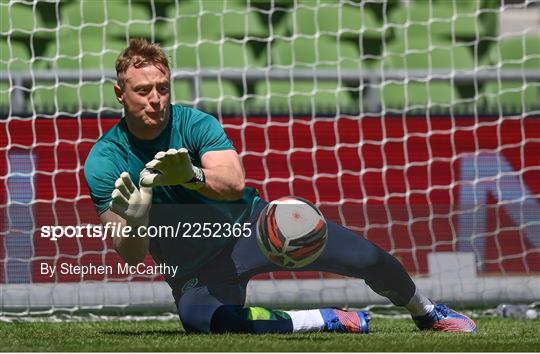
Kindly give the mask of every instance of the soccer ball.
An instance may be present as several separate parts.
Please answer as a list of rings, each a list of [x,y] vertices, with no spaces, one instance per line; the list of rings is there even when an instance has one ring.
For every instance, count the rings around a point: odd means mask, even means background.
[[[292,196],[280,198],[269,203],[261,212],[257,221],[257,241],[261,250],[270,261],[277,265],[288,268],[301,268],[313,262],[322,252],[326,243],[328,232],[326,220],[317,207],[305,199]]]

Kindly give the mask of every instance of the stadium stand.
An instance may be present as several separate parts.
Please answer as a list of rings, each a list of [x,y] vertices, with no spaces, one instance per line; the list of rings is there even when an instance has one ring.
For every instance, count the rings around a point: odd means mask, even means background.
[[[245,4],[239,1],[235,2],[208,1],[199,3],[193,2],[181,2],[178,7],[169,7],[167,11],[167,19],[177,19],[168,22],[161,29],[163,37],[168,38],[165,42],[166,45],[174,43],[175,38],[180,38],[180,42],[188,44],[206,40],[215,41],[224,38],[236,39],[239,41],[251,41],[256,40],[263,41],[267,39],[269,32],[267,27],[266,29],[255,12],[246,10]]]
[[[18,42],[12,42],[9,45],[7,41],[0,41],[0,71],[13,72],[26,72],[30,71],[31,64],[27,49],[24,45]],[[0,109],[5,109],[9,107],[10,95],[10,87],[12,82],[10,77],[6,77],[7,81],[1,80],[0,83]]]
[[[477,1],[460,1],[454,2],[440,1],[435,3],[425,2],[415,2],[408,6],[402,6],[395,10],[390,17],[390,24],[398,28],[406,30],[410,35],[434,37],[435,36],[460,39],[467,41],[472,41],[488,33],[483,23],[477,19],[477,13],[480,3]]]
[[[271,45],[272,61],[272,66],[279,69],[295,70],[299,69],[317,71],[325,70],[337,75],[341,70],[359,70],[361,63],[358,50],[355,46],[347,42],[337,42],[329,36],[323,36],[313,39],[301,37],[291,37],[276,41]],[[255,91],[257,99],[260,95],[262,100],[254,106],[265,107],[264,101],[270,98],[270,106],[274,111],[315,112],[315,107],[319,107],[319,114],[331,107],[335,110],[336,104],[342,107],[350,107],[355,104],[349,88],[337,80],[319,81],[314,79],[309,81],[272,81],[268,84],[263,81],[256,83]]]
[[[289,15],[286,22],[289,36],[294,37],[310,38],[312,39],[322,35],[325,36],[333,36],[337,41],[344,42],[355,45],[361,55],[357,57],[369,64],[376,61],[368,59],[373,59],[380,54],[383,41],[389,39],[390,31],[378,21],[372,12],[362,7],[354,7],[349,5],[345,5],[339,8],[334,6],[330,7],[326,4],[327,6],[318,7],[309,2],[305,2],[305,7],[300,7]]]
[[[0,29],[3,39],[9,37],[12,43],[16,42],[25,46],[30,56],[38,56],[42,54],[47,44],[54,39],[54,30],[47,28],[46,24],[42,21],[39,11],[30,6],[20,3],[16,3],[6,7],[5,11],[0,11]]]
[[[540,70],[540,38],[532,36],[505,38],[491,48],[490,53],[490,59],[493,66],[499,70],[511,69],[520,70],[524,70],[528,69],[535,70]],[[512,111],[516,111],[520,112],[537,107],[540,100],[540,82],[528,81],[524,75],[520,81],[500,81],[486,83],[485,91],[488,105],[493,107],[493,109],[499,109],[499,104],[502,107],[510,107]]]
[[[266,58],[262,56],[256,56],[254,50],[247,43],[235,42],[228,40],[224,42],[203,42],[198,45],[188,44],[181,44],[175,47],[171,51],[171,55],[173,66],[180,70],[195,71],[203,69],[212,69],[217,71],[221,68],[227,68],[236,69],[240,71],[263,67]],[[216,102],[221,97],[223,97],[222,107],[229,110],[235,109],[239,109],[241,97],[248,94],[252,91],[248,85],[241,82],[234,82],[223,79],[219,82],[212,80],[202,80],[200,90],[201,100],[201,104],[206,105],[212,105],[212,101]],[[190,84],[183,80],[174,80],[173,85],[174,95],[175,99],[187,101],[191,100]]]
[[[143,37],[150,38],[152,35],[152,20],[146,9],[141,6],[134,5],[127,7],[119,2],[114,2],[108,1],[105,6],[99,2],[74,2],[63,8],[61,12],[62,26],[68,28],[74,28],[80,30],[80,37],[91,36],[98,36],[103,35],[114,40],[123,39],[125,42],[128,37]]]
[[[457,102],[460,96],[458,92],[459,88],[451,79],[451,74],[445,74],[436,80],[432,71],[439,69],[445,69],[449,72],[454,69],[474,71],[474,63],[470,54],[465,46],[457,46],[453,43],[442,39],[437,42],[433,39],[428,42],[424,41],[425,37],[407,36],[405,41],[396,41],[387,47],[384,53],[383,69],[403,69],[406,75],[405,80],[398,82],[390,81],[382,86],[382,102],[384,108],[394,108],[402,110],[407,108],[416,109],[433,105],[448,106]],[[421,78],[409,78],[408,74],[420,74]]]
[[[274,106],[309,107],[309,113],[336,100],[340,107],[349,107],[354,111],[361,110],[370,99],[383,107],[399,108],[409,103],[425,107],[427,102],[443,107],[473,102],[484,103],[491,107],[500,103],[502,109],[538,105],[538,85],[528,82],[493,82],[457,83],[431,76],[428,82],[405,78],[385,82],[365,81],[365,75],[384,74],[384,70],[471,70],[485,67],[505,69],[533,70],[539,68],[534,56],[540,36],[532,32],[527,38],[527,48],[533,48],[525,63],[516,63],[512,55],[517,53],[516,41],[498,36],[499,1],[495,0],[467,1],[413,1],[406,3],[395,0],[382,3],[365,3],[362,7],[350,2],[339,6],[330,1],[321,1],[317,7],[310,1],[204,1],[107,1],[105,6],[99,6],[94,1],[68,1],[57,4],[39,3],[34,6],[24,3],[11,4],[2,11],[1,31],[5,39],[9,34],[10,44],[3,40],[2,58],[11,57],[10,71],[30,74],[44,70],[70,70],[74,73],[92,70],[102,71],[103,75],[83,83],[96,97],[80,101],[75,85],[79,80],[60,75],[55,81],[37,79],[24,81],[22,89],[25,109],[33,112],[46,105],[53,109],[62,107],[68,111],[90,108],[97,109],[102,102],[107,107],[119,109],[114,99],[100,85],[111,85],[104,73],[113,68],[111,64],[128,37],[146,37],[162,43],[169,53],[176,69],[185,73],[174,76],[173,89],[174,99],[189,104],[221,103],[208,108],[259,109],[261,99],[270,95]],[[273,82],[224,78],[220,73],[229,70],[270,70],[288,68],[342,71],[357,70],[357,83],[320,80],[298,80],[292,92],[290,83],[280,80]],[[214,79],[195,80],[194,73],[218,68],[219,82]],[[1,104],[7,107],[10,85],[4,79],[1,84]],[[523,93],[515,91],[524,84],[528,85]],[[85,54],[78,59],[78,44]],[[53,95],[59,107],[52,107]],[[111,43],[110,51],[102,42]],[[380,100],[372,93],[380,91]],[[405,50],[407,55],[395,54]],[[59,42],[64,49],[56,49]]]
[[[102,107],[121,108],[113,93],[113,81],[104,79],[102,73],[114,68],[116,59],[121,50],[125,47],[125,41],[88,33],[84,34],[84,41],[80,40],[80,32],[76,29],[66,29],[58,32],[58,43],[52,43],[46,48],[45,59],[36,65],[36,69],[49,70],[58,75],[58,82],[39,82],[33,91],[31,103],[41,110],[51,111],[77,112],[83,110],[97,110]],[[93,71],[99,74],[97,78],[92,80],[86,80],[82,78],[83,73]],[[60,75],[59,70],[74,77],[70,80],[65,79]]]

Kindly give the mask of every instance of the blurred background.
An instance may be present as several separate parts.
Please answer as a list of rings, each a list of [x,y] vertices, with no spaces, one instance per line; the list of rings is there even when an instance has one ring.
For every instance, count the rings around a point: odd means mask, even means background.
[[[174,100],[225,112],[265,111],[301,113],[328,112],[386,112],[394,110],[451,109],[520,112],[538,108],[539,96],[538,77],[532,74],[539,68],[539,4],[535,1],[465,0],[401,1],[356,1],[230,0],[226,1],[156,0],[66,1],[2,2],[1,71],[10,73],[2,77],[0,101],[2,111],[22,114],[97,111],[107,108],[120,110],[111,87],[115,77],[114,64],[117,56],[130,37],[143,37],[162,44],[170,56],[174,75]]]
[[[358,0],[83,0],[0,1],[0,289],[2,293],[0,312],[90,308],[171,306],[169,291],[159,277],[42,275],[39,264],[115,264],[120,262],[109,241],[75,237],[54,242],[39,236],[40,225],[81,225],[98,223],[83,176],[84,160],[96,140],[122,117],[122,108],[114,97],[115,59],[131,38],[142,37],[160,43],[171,58],[173,101],[205,110],[218,119],[237,148],[246,171],[247,182],[269,200],[292,194],[315,202],[327,216],[367,237],[399,258],[428,296],[453,303],[491,305],[505,301],[532,303],[540,298],[540,114],[540,2],[535,0]],[[285,272],[260,276],[250,287],[251,303],[303,307],[322,304],[356,306],[385,302],[362,283],[328,274]]]

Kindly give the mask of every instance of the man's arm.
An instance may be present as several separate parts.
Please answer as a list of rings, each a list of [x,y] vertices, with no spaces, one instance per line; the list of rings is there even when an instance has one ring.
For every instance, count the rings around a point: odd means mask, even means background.
[[[243,169],[237,152],[233,150],[223,150],[221,151],[210,151],[205,153],[201,159],[202,167],[205,177],[205,185],[198,191],[206,197],[218,200],[237,200],[242,197],[245,186],[245,178]]]
[[[115,222],[121,226],[123,230],[127,225],[131,228],[130,237],[125,237],[117,235],[113,236],[113,244],[115,249],[126,262],[131,265],[137,264],[143,261],[148,251],[149,242],[146,236],[137,234],[140,226],[147,226],[152,199],[152,187],[143,187],[137,188],[131,180],[129,173],[123,172],[115,182],[115,188],[112,193],[109,209],[99,216],[103,226],[108,222]]]
[[[114,248],[124,261],[130,265],[135,265],[143,261],[148,252],[149,242],[147,237],[139,237],[136,233],[139,225],[128,225],[125,219],[124,219],[109,209],[100,215],[100,220],[102,225],[106,225],[108,223],[115,223],[121,230],[126,226],[130,226],[132,231],[131,233],[131,237],[127,238],[114,235],[108,235],[112,237]]]
[[[201,159],[202,168],[193,166],[186,149],[182,148],[178,150],[170,149],[166,152],[158,152],[153,160],[146,164],[146,168],[141,175],[141,187],[181,185],[186,188],[196,190],[207,197],[218,200],[237,200],[241,198],[245,187],[245,181],[244,172],[237,153],[233,150],[222,150],[206,152]]]

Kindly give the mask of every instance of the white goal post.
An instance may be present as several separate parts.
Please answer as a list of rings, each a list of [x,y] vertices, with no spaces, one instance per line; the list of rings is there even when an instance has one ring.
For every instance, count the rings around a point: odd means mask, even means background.
[[[217,117],[237,148],[246,172],[247,184],[258,189],[267,200],[293,194],[316,203],[327,217],[359,233],[399,258],[427,297],[461,305],[492,305],[504,302],[537,302],[540,298],[540,1],[426,1],[278,0],[168,1],[160,0],[38,1],[14,0],[0,2],[0,315],[86,311],[175,311],[170,289],[159,275],[132,275],[112,274],[85,276],[49,272],[47,266],[107,266],[121,263],[109,240],[67,237],[56,241],[41,237],[40,226],[81,226],[99,223],[84,180],[83,165],[91,146],[123,115],[111,88],[115,80],[114,60],[130,37],[144,37],[160,43],[171,59],[173,101],[201,108]],[[317,272],[260,275],[248,285],[248,304],[300,308],[323,306],[361,307],[389,303],[360,281]]]

